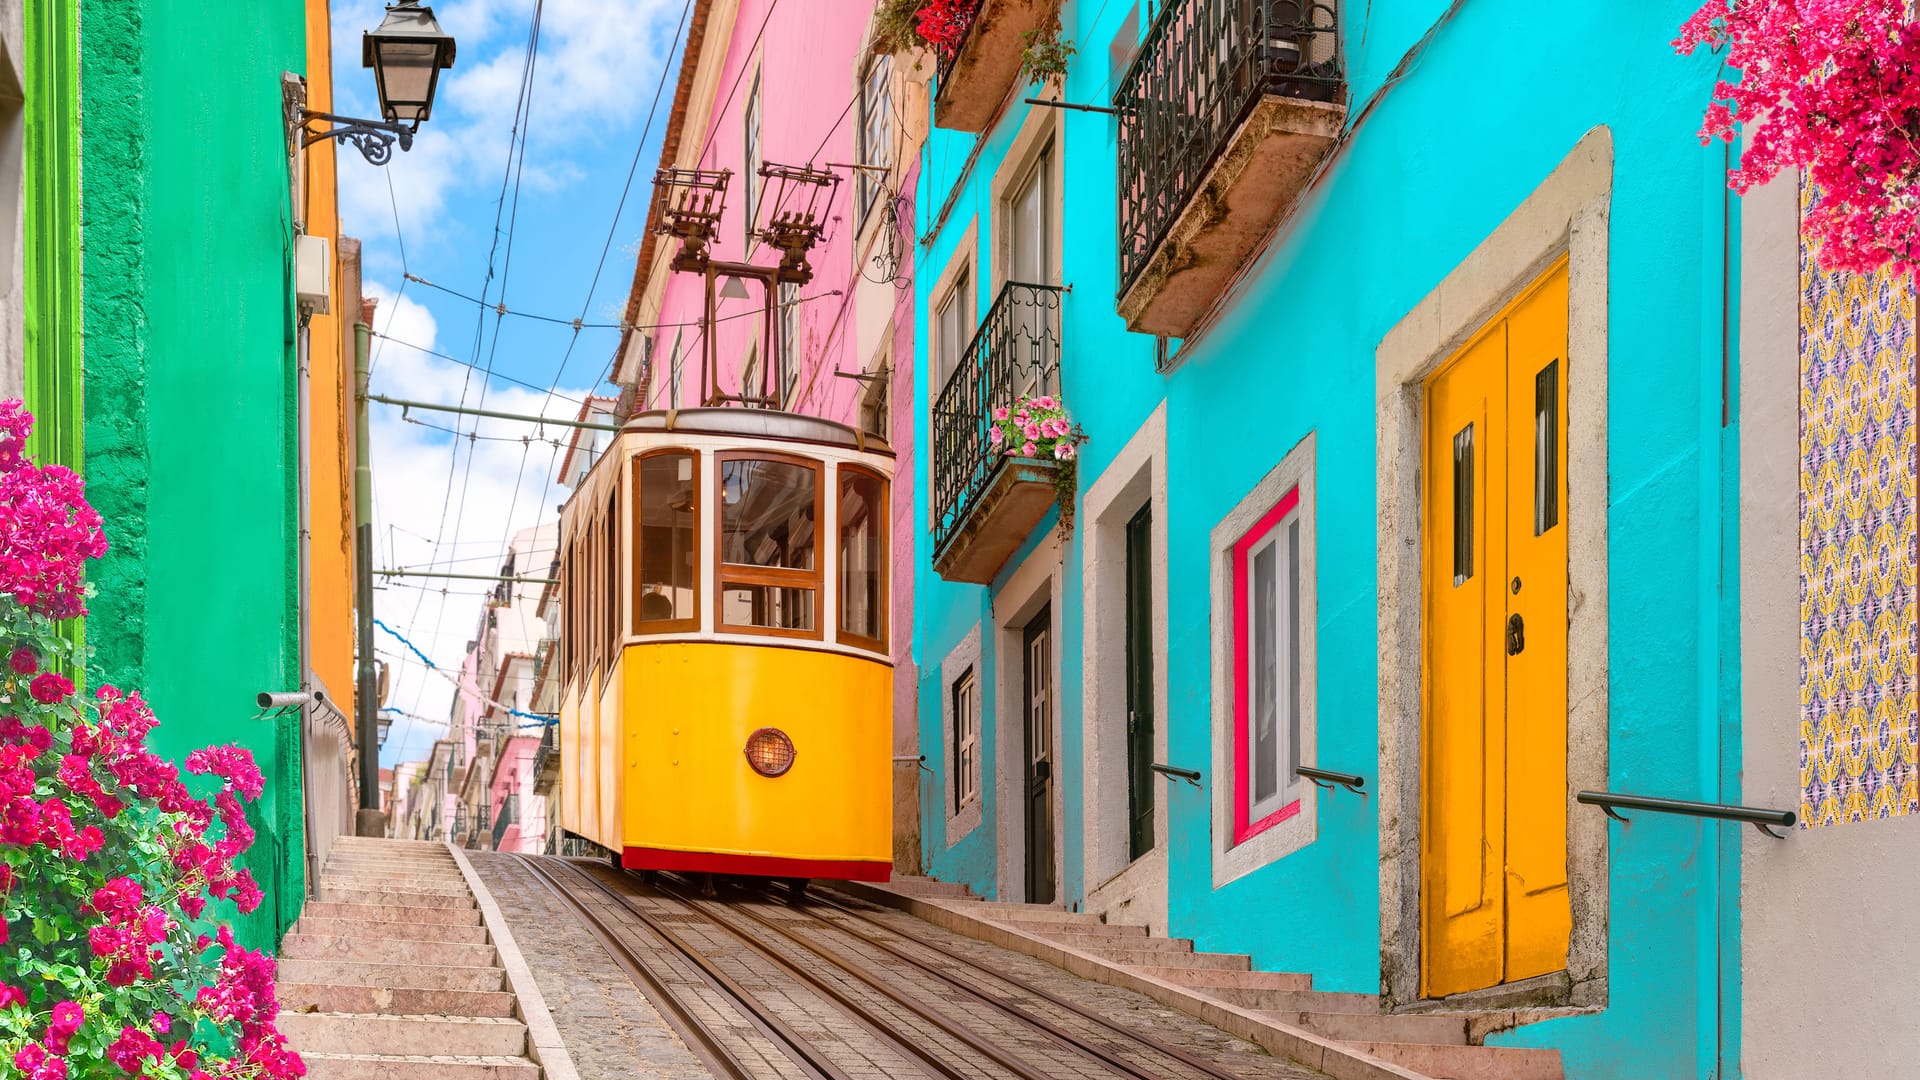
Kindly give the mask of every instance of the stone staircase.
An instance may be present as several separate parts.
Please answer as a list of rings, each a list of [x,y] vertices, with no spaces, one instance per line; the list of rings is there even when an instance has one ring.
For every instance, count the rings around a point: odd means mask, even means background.
[[[334,842],[317,891],[282,944],[278,966],[279,1026],[316,1080],[541,1080],[542,1068],[528,1056],[528,1030],[483,917],[458,863],[444,844],[341,837]]]
[[[1435,1080],[1564,1080],[1558,1051],[1478,1045],[1471,1017],[1458,1012],[1387,1013],[1378,995],[1314,990],[1310,974],[1254,971],[1247,955],[1194,952],[1192,940],[1150,936],[1145,927],[1106,924],[1100,916],[1047,906],[977,900],[959,884],[896,875],[886,887],[859,886],[848,891],[885,903],[889,892],[905,901],[893,904],[947,928],[1054,962],[1083,977],[1132,988],[1241,1037],[1340,1077],[1417,1077]]]

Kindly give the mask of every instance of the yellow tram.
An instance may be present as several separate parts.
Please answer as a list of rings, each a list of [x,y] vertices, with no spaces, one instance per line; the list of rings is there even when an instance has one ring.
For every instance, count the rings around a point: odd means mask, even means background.
[[[612,851],[626,868],[778,877],[887,880],[891,862],[891,666],[888,639],[888,503],[894,455],[884,443],[830,420],[766,410],[708,408],[636,414],[624,425],[563,506],[561,526],[562,827]]]

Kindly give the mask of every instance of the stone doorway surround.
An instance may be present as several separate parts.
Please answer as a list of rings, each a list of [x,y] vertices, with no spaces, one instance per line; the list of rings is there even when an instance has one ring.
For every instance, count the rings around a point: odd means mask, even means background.
[[[1054,770],[1051,789],[1056,903],[1066,898],[1065,803],[1067,763],[1062,752],[1062,707],[1061,656],[1063,649],[1063,545],[1049,524],[1049,534],[996,591],[992,600],[991,641],[982,646],[994,649],[994,684],[982,687],[982,696],[992,695],[991,722],[995,725],[994,776],[996,813],[996,896],[1003,901],[1026,902],[1025,772],[1023,726],[1026,718],[1023,682],[1024,629],[1045,606],[1051,614],[1053,713],[1051,735]]]
[[[1613,160],[1611,132],[1603,125],[1588,131],[1537,188],[1381,340],[1376,352],[1379,592],[1378,597],[1382,990],[1390,1007],[1414,1007],[1421,1001],[1422,625],[1421,464],[1425,379],[1563,253],[1569,255],[1568,460],[1569,589],[1568,598],[1568,840],[1572,925],[1567,972],[1447,998],[1449,1007],[1601,1007],[1607,998],[1608,842],[1605,816],[1574,806],[1573,791],[1605,788],[1608,774],[1607,505],[1607,416],[1608,238]]]

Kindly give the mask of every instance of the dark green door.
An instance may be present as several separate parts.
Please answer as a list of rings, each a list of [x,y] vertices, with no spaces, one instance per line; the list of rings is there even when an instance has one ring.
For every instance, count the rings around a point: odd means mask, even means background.
[[[1052,905],[1055,898],[1054,834],[1052,806],[1051,764],[1053,710],[1051,618],[1050,608],[1042,610],[1023,630],[1024,656],[1023,664],[1026,819],[1026,902]]]
[[[1125,611],[1130,860],[1140,858],[1155,846],[1153,764],[1155,742],[1152,631],[1153,623],[1152,590],[1151,506],[1145,506],[1128,522],[1126,549],[1126,596]]]

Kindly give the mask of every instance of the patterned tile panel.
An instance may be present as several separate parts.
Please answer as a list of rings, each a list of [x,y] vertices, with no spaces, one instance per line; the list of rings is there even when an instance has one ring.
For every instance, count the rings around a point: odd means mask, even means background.
[[[1801,827],[1810,828],[1920,812],[1915,763],[1920,762],[1920,716],[1916,716],[1916,567],[1920,562],[1915,516],[1915,293],[1911,279],[1882,272],[1868,275],[1822,273],[1803,239],[1800,255],[1800,335],[1801,783]],[[1802,214],[1813,197],[1803,185]]]

